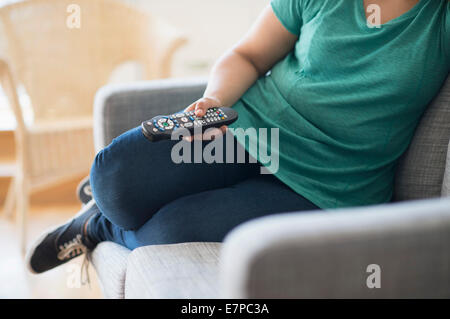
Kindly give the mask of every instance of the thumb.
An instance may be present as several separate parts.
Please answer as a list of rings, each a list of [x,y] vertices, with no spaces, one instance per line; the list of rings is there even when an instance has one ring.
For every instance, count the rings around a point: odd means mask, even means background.
[[[195,109],[195,115],[197,116],[201,116],[205,115],[207,110],[211,107],[211,103],[208,103],[210,102],[203,100],[199,100],[201,101],[197,102]]]

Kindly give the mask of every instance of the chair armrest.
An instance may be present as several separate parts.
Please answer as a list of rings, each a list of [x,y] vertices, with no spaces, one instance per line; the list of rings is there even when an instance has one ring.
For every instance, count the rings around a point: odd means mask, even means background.
[[[241,225],[227,236],[222,250],[220,270],[221,290],[226,298],[383,298],[450,297],[450,198],[376,206],[365,208],[308,213],[293,213],[267,217]],[[367,270],[372,263],[378,265],[381,271],[380,276],[381,288],[368,289],[367,279],[371,274]]]
[[[184,46],[188,41],[186,36],[176,28],[162,20],[155,17],[152,18],[150,30],[154,34],[151,38],[154,51],[156,65],[149,65],[146,71],[149,78],[153,75],[153,78],[167,78],[170,76],[173,57],[177,50]]]
[[[196,100],[201,97],[206,87],[206,79],[177,80],[169,79],[127,84],[116,84],[108,85],[100,89],[96,95],[94,107],[94,132],[95,146],[97,151],[109,144],[114,138],[128,130],[139,125],[144,121],[157,115],[166,114],[170,114],[181,110]]]

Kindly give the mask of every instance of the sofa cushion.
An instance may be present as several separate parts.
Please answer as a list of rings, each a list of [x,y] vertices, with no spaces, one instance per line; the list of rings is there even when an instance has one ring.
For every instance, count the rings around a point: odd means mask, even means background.
[[[89,257],[96,271],[104,297],[114,299],[123,299],[124,297],[125,278],[127,265],[127,259],[131,251],[123,246],[110,242],[102,242],[92,252]]]
[[[217,298],[219,294],[218,287],[218,271],[219,253],[221,244],[217,243],[186,243],[182,244],[149,246],[138,248],[129,255],[126,277],[125,294],[125,298],[149,298],[156,299],[179,298],[187,298],[191,299],[202,298]]]
[[[443,184],[443,179],[448,148],[450,137],[450,77],[449,77],[437,97],[434,99],[425,112],[417,128],[412,142],[407,150],[400,160],[397,168],[394,192],[394,199],[395,201],[437,197],[441,196]]]

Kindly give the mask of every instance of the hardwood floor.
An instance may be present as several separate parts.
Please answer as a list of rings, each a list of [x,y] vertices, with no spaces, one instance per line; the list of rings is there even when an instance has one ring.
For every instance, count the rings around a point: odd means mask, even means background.
[[[14,164],[14,143],[12,132],[0,131],[0,190],[0,298],[101,298],[102,294],[98,285],[95,272],[90,268],[91,287],[78,285],[79,273],[82,257],[78,258],[67,264],[41,275],[33,275],[26,269],[23,257],[20,252],[19,247],[18,234],[14,219],[6,219],[1,213],[4,200],[11,179],[8,172],[8,165]],[[28,226],[28,247],[44,230],[64,222],[70,218],[81,208],[75,194],[75,190],[78,183],[87,173],[69,182],[50,188],[32,195],[31,202],[30,216]]]
[[[69,263],[40,275],[33,275],[26,269],[23,257],[20,252],[18,243],[17,234],[14,222],[3,217],[0,220],[0,250],[2,254],[0,261],[0,298],[96,298],[101,298],[102,294],[98,285],[96,275],[91,266],[89,272],[91,283],[91,287],[79,285],[79,272],[83,256],[78,258]],[[31,244],[33,239],[37,238],[41,232],[48,228],[64,222],[71,217],[79,209],[79,205],[74,206],[66,205],[46,204],[48,205],[34,205],[31,211],[29,225],[29,244]]]
[[[34,275],[28,272],[25,266],[23,257],[19,251],[18,234],[14,220],[8,220],[3,215],[0,219],[0,250],[2,254],[0,261],[0,298],[101,298],[102,296],[95,273],[91,266],[89,272],[91,283],[91,287],[79,285],[79,273],[83,257],[78,258],[67,264],[41,275]],[[78,180],[68,183],[33,195],[28,226],[28,246],[45,230],[56,225],[63,223],[69,219],[80,209],[80,205],[76,199],[75,190]]]

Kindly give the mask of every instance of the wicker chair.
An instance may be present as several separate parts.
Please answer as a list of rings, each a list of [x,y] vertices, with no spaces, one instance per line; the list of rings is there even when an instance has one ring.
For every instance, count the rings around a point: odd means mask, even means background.
[[[23,251],[26,243],[26,219],[30,193],[87,172],[94,155],[92,132],[92,109],[95,92],[108,81],[114,69],[123,62],[134,61],[142,65],[145,79],[165,78],[169,76],[173,54],[186,41],[175,29],[161,21],[120,2],[111,0],[77,0],[80,22],[79,27],[70,24],[72,0],[35,0],[15,2],[0,8],[0,32],[4,34],[0,37],[6,40],[6,59],[0,61],[0,79],[17,121],[17,128],[15,133],[18,168],[6,201],[5,214],[11,216],[16,206],[18,224],[21,230],[21,246]],[[34,117],[32,124],[26,123],[16,91],[18,83],[24,87],[31,100]]]

